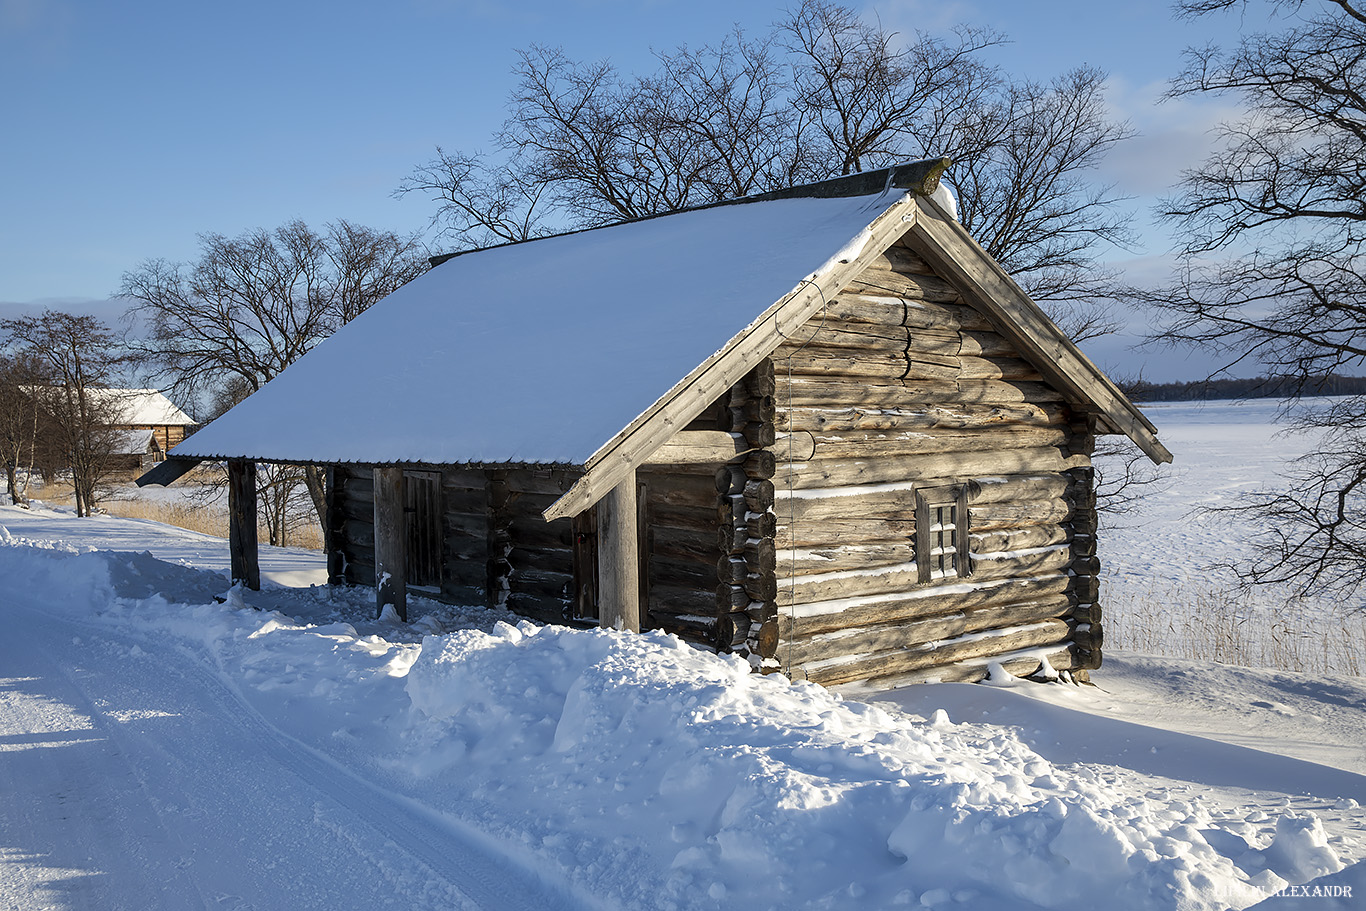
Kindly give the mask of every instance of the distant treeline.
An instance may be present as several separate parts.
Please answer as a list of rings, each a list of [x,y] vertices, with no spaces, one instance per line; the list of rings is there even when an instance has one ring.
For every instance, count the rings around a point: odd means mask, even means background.
[[[1155,383],[1139,380],[1118,383],[1124,391],[1133,401],[1187,401],[1256,398],[1283,398],[1296,395],[1310,395],[1327,396],[1366,394],[1366,377],[1328,375],[1309,379],[1289,377],[1269,377],[1234,379],[1219,379],[1173,383]]]

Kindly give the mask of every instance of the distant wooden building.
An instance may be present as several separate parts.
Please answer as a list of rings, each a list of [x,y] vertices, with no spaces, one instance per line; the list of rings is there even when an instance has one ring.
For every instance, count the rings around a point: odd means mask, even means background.
[[[381,302],[186,443],[144,481],[166,482],[201,459],[228,459],[234,481],[234,576],[252,581],[255,573],[254,462],[312,463],[328,466],[328,568],[334,581],[376,586],[379,603],[403,609],[408,588],[451,602],[486,601],[543,621],[664,629],[700,646],[744,654],[754,667],[830,684],[924,678],[976,680],[994,660],[1017,674],[1099,666],[1101,645],[1093,449],[1098,434],[1125,433],[1156,462],[1170,460],[1150,423],[959,226],[937,183],[946,161],[934,160],[651,219],[452,256]]]
[[[116,429],[128,432],[131,439],[146,440],[145,451],[156,461],[160,461],[171,448],[182,442],[195,426],[195,421],[167,399],[165,395],[156,389],[97,389],[90,392],[108,397],[119,418]]]

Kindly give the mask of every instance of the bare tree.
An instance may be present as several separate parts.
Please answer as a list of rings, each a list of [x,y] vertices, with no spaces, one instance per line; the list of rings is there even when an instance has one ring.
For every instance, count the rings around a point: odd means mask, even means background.
[[[270,231],[262,229],[231,238],[216,234],[200,235],[201,258],[189,265],[150,259],[124,275],[119,294],[134,302],[128,314],[140,318],[148,329],[143,339],[131,343],[139,364],[153,378],[189,399],[230,390],[238,400],[260,388],[318,343],[373,304],[426,269],[426,256],[417,239],[339,221],[320,234],[297,220]],[[320,469],[304,469],[303,478],[320,522],[325,512]]]
[[[765,37],[752,40],[737,32],[716,45],[657,54],[658,67],[646,76],[622,76],[606,61],[580,64],[557,49],[534,47],[521,53],[507,119],[489,154],[443,151],[415,171],[396,192],[429,194],[438,203],[434,220],[456,242],[469,245],[522,240],[560,229],[592,226],[647,216],[881,166],[908,158],[947,155],[955,160],[947,179],[959,188],[961,221],[1075,337],[1083,339],[1112,329],[1107,296],[1114,276],[1096,263],[1107,245],[1128,243],[1128,215],[1110,189],[1089,179],[1110,148],[1131,134],[1127,126],[1110,120],[1103,102],[1103,73],[1083,67],[1046,84],[1012,81],[981,59],[981,52],[1004,40],[995,32],[963,28],[944,38],[920,35],[907,39],[861,19],[851,8],[825,0],[805,0]]]
[[[1366,171],[1366,9],[1351,0],[1283,0],[1272,5],[1271,30],[1247,35],[1234,48],[1207,47],[1188,51],[1188,67],[1174,82],[1171,95],[1228,95],[1242,102],[1247,115],[1222,125],[1222,143],[1208,159],[1185,175],[1178,194],[1165,202],[1163,213],[1185,238],[1179,272],[1169,286],[1143,295],[1163,316],[1162,338],[1175,343],[1196,343],[1223,360],[1220,374],[1245,361],[1267,372],[1299,378],[1301,391],[1317,376],[1358,369],[1366,362]],[[1241,567],[1250,582],[1290,582],[1302,592],[1346,592],[1359,586],[1366,564],[1363,444],[1366,440],[1366,400],[1354,396],[1326,409],[1299,408],[1286,413],[1297,427],[1322,429],[1326,437],[1314,457],[1299,463],[1280,488],[1242,506],[1266,523],[1254,561]],[[1243,7],[1242,0],[1195,0],[1180,5],[1186,16],[1203,16]]]
[[[15,354],[42,365],[48,384],[31,386],[28,391],[51,420],[46,424],[72,475],[77,516],[90,516],[102,492],[102,485],[114,466],[111,457],[118,440],[117,424],[121,423],[120,403],[115,397],[100,393],[108,386],[116,367],[123,359],[112,330],[93,317],[48,310],[37,316],[0,320],[0,331]]]
[[[27,505],[27,486],[37,460],[38,447],[48,416],[39,405],[39,397],[33,393],[35,389],[50,385],[50,379],[39,363],[29,357],[11,357],[0,355],[0,458],[4,463],[6,478],[6,490],[13,505]]]

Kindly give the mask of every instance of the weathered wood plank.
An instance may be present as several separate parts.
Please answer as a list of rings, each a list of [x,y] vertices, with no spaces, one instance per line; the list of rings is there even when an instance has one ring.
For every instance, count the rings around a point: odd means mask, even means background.
[[[1070,629],[1064,621],[1044,620],[1014,628],[966,635],[953,640],[851,658],[845,657],[810,662],[802,666],[807,678],[827,686],[871,678],[896,675],[937,665],[984,657],[1006,654],[1024,648],[1034,648],[1059,644],[1069,639]]]
[[[1071,463],[1056,446],[1003,450],[999,452],[966,451],[961,453],[869,459],[832,459],[790,463],[780,462],[773,481],[775,488],[781,490],[789,486],[797,490],[804,490],[897,482],[942,480],[949,482],[966,477],[983,477],[995,474],[1044,474],[1066,470]]]
[[[382,615],[386,606],[392,606],[400,619],[407,622],[406,535],[405,518],[404,469],[400,466],[381,466],[374,469],[373,481],[375,493],[374,502],[375,567],[377,579],[376,592],[376,616]]]
[[[633,472],[598,502],[598,544],[599,618],[600,626],[639,632],[641,627],[641,606],[639,602],[639,561],[637,487]]]
[[[803,604],[781,610],[778,619],[784,640],[838,629],[890,624],[983,606],[1031,601],[1068,590],[1069,577],[1061,572],[1032,578],[1002,579],[928,587],[897,593],[884,592],[860,598],[839,598],[824,602]]]
[[[963,405],[947,404],[880,408],[847,406],[841,408],[797,407],[782,410],[778,420],[783,430],[839,432],[859,430],[910,431],[945,429],[994,429],[1008,425],[1042,426],[1065,424],[1070,413],[1065,405],[1025,403],[1010,405]]]

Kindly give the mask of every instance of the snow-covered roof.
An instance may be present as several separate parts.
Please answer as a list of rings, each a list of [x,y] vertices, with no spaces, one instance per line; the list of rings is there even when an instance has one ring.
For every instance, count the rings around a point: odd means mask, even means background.
[[[704,209],[455,256],[407,284],[337,332],[252,396],[175,449],[175,455],[335,462],[526,463],[584,464],[594,452],[691,371],[853,241],[891,202],[887,197],[798,198]]]
[[[116,401],[121,409],[121,424],[140,426],[192,425],[196,422],[167,399],[161,392],[155,389],[111,389],[89,389],[94,398],[101,399],[107,397]]]
[[[552,464],[584,466],[586,473],[546,516],[574,514],[610,489],[809,318],[891,243],[913,237],[926,256],[1070,399],[1095,405],[1107,427],[1130,436],[1155,461],[1171,460],[1146,419],[955,221],[937,180],[948,160],[931,160],[728,204],[472,252],[449,258],[373,306],[243,402],[172,450],[173,459],[240,458],[262,461],[381,464]]]

